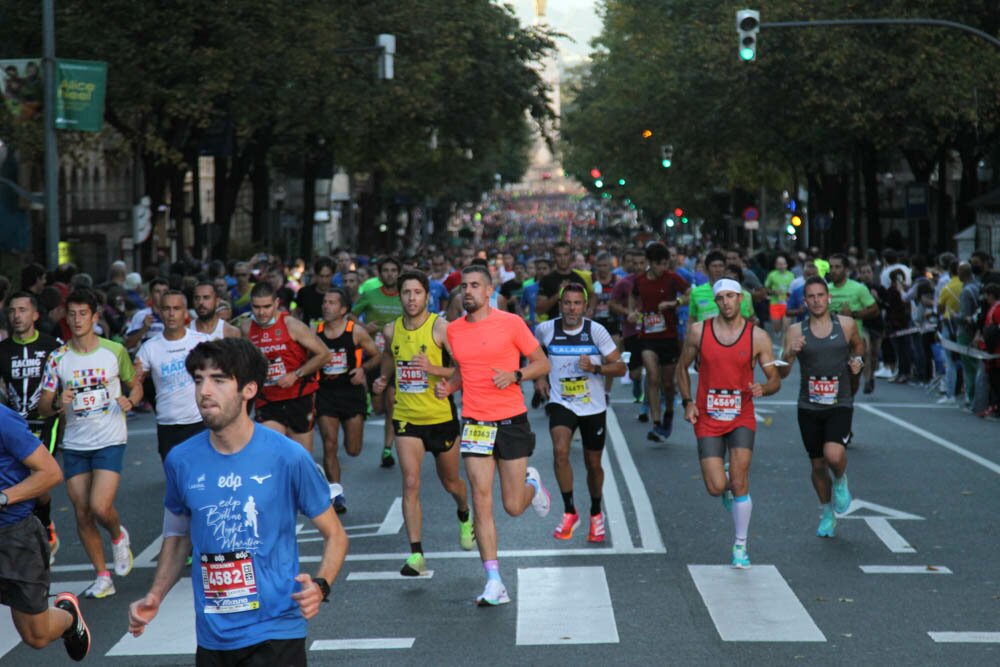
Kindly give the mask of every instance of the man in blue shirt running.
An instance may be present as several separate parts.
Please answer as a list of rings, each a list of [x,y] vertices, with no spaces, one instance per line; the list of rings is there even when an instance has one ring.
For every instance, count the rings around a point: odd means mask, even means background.
[[[196,611],[197,665],[256,664],[266,656],[268,665],[306,665],[306,620],[318,614],[320,601],[326,600],[346,555],[348,538],[330,503],[328,483],[306,450],[292,440],[253,422],[245,409],[265,380],[268,362],[247,339],[230,338],[201,343],[190,352],[185,364],[195,383],[197,405],[208,430],[173,448],[165,460],[166,484],[163,543],[153,584],[145,597],[129,606],[130,633],[138,637],[156,614],[167,593],[180,578],[187,554],[192,554],[191,574]],[[314,578],[299,571],[296,525],[299,511],[311,519],[324,540],[323,556]]]

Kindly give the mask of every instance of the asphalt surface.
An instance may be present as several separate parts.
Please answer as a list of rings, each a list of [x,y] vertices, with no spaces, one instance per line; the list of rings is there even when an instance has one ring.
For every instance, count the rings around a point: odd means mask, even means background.
[[[395,502],[401,494],[399,468],[378,468],[382,420],[368,423],[362,457],[342,461],[349,510],[342,518],[351,538],[348,560],[333,588],[332,600],[309,625],[310,664],[582,664],[937,664],[1000,665],[1000,560],[997,555],[1000,502],[1000,424],[981,420],[952,407],[940,407],[922,388],[882,384],[856,408],[848,474],[856,503],[831,540],[814,537],[819,512],[796,422],[797,368],[778,394],[763,400],[750,482],[754,506],[749,545],[754,567],[744,573],[728,569],[733,524],[717,499],[707,496],[701,481],[692,428],[678,419],[668,444],[649,443],[627,388],[616,382],[613,397],[620,433],[610,422],[605,500],[611,537],[604,545],[587,544],[585,524],[568,543],[551,538],[562,509],[552,472],[549,438],[543,410],[530,411],[538,442],[532,461],[554,494],[552,514],[542,520],[529,509],[521,518],[498,516],[501,573],[514,601],[498,608],[477,608],[473,603],[485,580],[476,552],[460,551],[453,502],[438,484],[429,456],[423,472],[424,546],[433,576],[414,580],[394,576],[407,555],[407,540]],[[172,609],[153,622],[144,641],[132,643],[127,635],[127,604],[143,595],[151,582],[162,516],[162,475],[151,414],[129,420],[130,436],[118,507],[132,537],[137,566],[127,578],[116,578],[117,596],[81,603],[95,639],[88,662],[105,665],[191,665],[195,660],[190,584],[185,580],[175,588]],[[91,578],[63,488],[55,492],[54,515],[62,540],[53,574],[53,590],[82,590]],[[37,652],[13,641],[5,612],[0,612],[0,662],[4,665],[70,664],[59,645]],[[304,517],[299,549],[307,572],[321,548]],[[584,513],[589,505],[578,441],[573,454],[577,507]],[[910,567],[906,573],[867,573],[872,566]],[[937,642],[929,633],[979,633],[941,636],[958,642]]]

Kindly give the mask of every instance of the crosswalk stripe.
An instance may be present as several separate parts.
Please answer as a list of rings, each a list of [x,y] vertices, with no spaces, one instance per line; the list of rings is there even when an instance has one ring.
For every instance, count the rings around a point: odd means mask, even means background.
[[[604,568],[599,566],[576,567],[518,568],[516,645],[532,645],[618,643],[619,638]]]
[[[354,571],[349,573],[346,578],[346,581],[370,581],[393,580],[399,580],[410,581],[428,579],[433,578],[434,570],[427,570],[426,574],[419,576],[404,576],[398,571]]]
[[[827,640],[774,565],[754,565],[750,570],[738,570],[728,566],[706,565],[688,565],[689,571],[721,638],[725,641],[822,642]]]
[[[315,640],[310,647],[310,651],[347,650],[368,650],[391,649],[410,649],[413,645],[416,638],[364,638],[360,639]]]
[[[126,633],[106,655],[110,656],[163,655],[194,655],[197,647],[192,597],[192,584],[190,578],[181,578],[163,600],[156,616],[139,638]]]
[[[972,631],[970,632],[928,632],[928,635],[937,643],[1000,643],[1000,632],[982,632]]]
[[[0,614],[0,659],[17,646],[21,641],[10,615],[5,612]],[[92,580],[82,581],[64,581],[50,583],[49,596],[66,591],[79,596],[91,584]]]

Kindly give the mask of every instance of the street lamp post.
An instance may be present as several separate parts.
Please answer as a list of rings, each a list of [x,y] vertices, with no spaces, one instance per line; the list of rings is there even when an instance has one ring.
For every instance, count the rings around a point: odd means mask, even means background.
[[[55,129],[56,105],[56,79],[55,41],[54,0],[43,0],[43,61],[44,83],[44,187],[46,242],[46,257],[49,268],[54,268],[58,265],[60,232],[58,198],[58,159]]]

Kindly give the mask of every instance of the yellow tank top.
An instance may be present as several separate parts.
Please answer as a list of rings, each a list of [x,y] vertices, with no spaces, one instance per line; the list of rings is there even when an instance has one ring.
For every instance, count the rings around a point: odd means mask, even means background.
[[[433,328],[438,315],[430,314],[424,324],[415,330],[405,329],[402,317],[395,319],[392,343],[392,351],[395,362],[395,383],[396,393],[393,420],[418,425],[436,424],[449,421],[454,418],[451,401],[438,399],[434,394],[434,389],[440,378],[427,374],[411,365],[411,360],[422,351],[433,366],[443,366],[443,351],[434,341]]]

